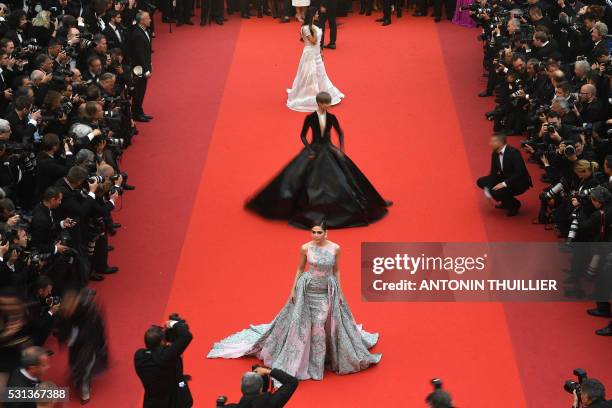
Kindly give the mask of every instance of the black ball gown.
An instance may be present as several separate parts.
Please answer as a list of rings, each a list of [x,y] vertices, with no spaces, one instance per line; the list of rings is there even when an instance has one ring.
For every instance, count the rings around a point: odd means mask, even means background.
[[[314,112],[306,117],[301,135],[305,148],[266,186],[255,196],[247,202],[246,208],[268,219],[287,220],[293,226],[308,229],[314,224],[325,220],[327,228],[340,228],[364,226],[380,219],[386,215],[389,202],[383,199],[366,177],[342,150],[335,147],[331,142],[331,127],[337,131],[342,148],[344,138],[336,117],[328,112],[324,115],[325,127],[320,125],[318,113]],[[309,128],[312,129],[312,141],[310,144],[306,138]]]

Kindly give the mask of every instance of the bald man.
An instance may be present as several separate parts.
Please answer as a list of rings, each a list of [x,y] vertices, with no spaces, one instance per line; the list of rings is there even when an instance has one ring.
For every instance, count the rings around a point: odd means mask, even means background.
[[[581,107],[578,111],[578,123],[594,123],[606,120],[606,113],[603,105],[597,97],[597,91],[595,86],[591,84],[585,84],[580,89],[579,98]]]

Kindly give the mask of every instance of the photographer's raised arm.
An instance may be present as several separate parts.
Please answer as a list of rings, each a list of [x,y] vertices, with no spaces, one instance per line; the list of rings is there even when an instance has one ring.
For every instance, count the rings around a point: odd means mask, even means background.
[[[289,400],[297,388],[298,386],[298,380],[296,377],[292,376],[281,370],[273,368],[270,373],[270,376],[280,382],[283,385],[274,393],[269,401],[269,407],[283,407]]]
[[[190,332],[187,326],[184,322],[180,321],[176,321],[168,324],[172,324],[171,328],[175,331],[176,335],[176,339],[164,351],[161,356],[162,363],[166,363],[170,361],[179,357],[186,349],[192,340],[193,336]]]

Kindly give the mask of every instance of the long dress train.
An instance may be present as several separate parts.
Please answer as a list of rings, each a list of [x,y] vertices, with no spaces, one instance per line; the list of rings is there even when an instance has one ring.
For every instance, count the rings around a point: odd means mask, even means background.
[[[339,374],[347,374],[360,371],[380,361],[382,354],[372,354],[367,350],[376,344],[379,335],[366,332],[356,323],[349,307],[341,297],[337,281],[333,272],[338,245],[329,243],[323,247],[310,244],[307,252],[308,270],[300,275],[296,284],[296,295],[295,304],[290,300],[270,324],[254,325],[215,344],[207,357],[212,358],[238,358],[244,356],[255,356],[264,361],[265,365],[282,370],[300,379],[323,379],[324,366]]]
[[[316,96],[318,93],[324,91],[329,93],[332,98],[332,105],[338,104],[344,96],[333,84],[328,78],[322,58],[320,44],[322,33],[320,28],[316,26],[312,27],[317,39],[317,44],[311,44],[307,38],[310,34],[309,26],[302,26],[301,35],[304,41],[304,47],[296,75],[291,89],[288,89],[287,107],[293,110],[303,112],[313,112],[317,109]]]

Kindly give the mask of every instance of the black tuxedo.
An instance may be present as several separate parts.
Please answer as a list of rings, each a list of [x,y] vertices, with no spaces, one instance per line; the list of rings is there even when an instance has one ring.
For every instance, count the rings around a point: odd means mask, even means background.
[[[105,28],[102,32],[107,40],[108,44],[108,49],[118,48],[122,49],[124,55],[126,55],[126,36],[127,34],[123,26],[117,26],[116,30],[112,28],[110,24],[107,24]],[[117,36],[117,30],[120,33]]]
[[[33,143],[33,136],[37,129],[37,127],[30,123],[26,115],[23,119],[20,119],[15,110],[11,110],[6,116],[6,120],[10,123],[12,132],[10,140],[19,143]]]
[[[478,179],[477,184],[480,188],[488,187],[494,199],[501,202],[504,207],[510,210],[520,208],[520,202],[515,197],[525,192],[528,188],[532,187],[532,181],[519,150],[509,145],[506,145],[501,162],[499,152],[493,152],[491,156],[491,166],[489,175]],[[493,187],[502,182],[506,182],[506,187],[494,191]]]
[[[283,385],[273,394],[267,392],[265,393],[253,396],[243,396],[238,404],[228,404],[227,407],[238,408],[281,408],[288,402],[298,386],[298,379],[280,370],[276,369],[272,369],[270,376],[280,382]]]
[[[329,22],[330,32],[330,37],[329,44],[336,44],[337,30],[336,17],[338,9],[338,0],[321,0],[321,7],[324,7],[326,11],[324,13],[320,13],[319,25],[322,30],[321,39],[321,45],[324,46],[325,32],[325,28],[326,22]]]
[[[166,346],[155,349],[138,349],[134,356],[135,369],[144,387],[145,392],[143,404],[143,408],[190,408],[193,403],[189,389],[183,373],[182,354],[190,343],[193,337],[185,323],[177,322],[173,327],[176,333],[176,339],[170,346]]]
[[[40,199],[47,188],[55,184],[58,180],[66,175],[71,167],[73,166],[75,158],[72,154],[68,155],[64,158],[60,157],[52,157],[45,152],[40,152],[37,157],[37,173],[36,194],[36,198]]]
[[[336,116],[332,114],[328,111],[326,114],[326,122],[323,134],[322,135],[319,120],[317,112],[316,111],[306,116],[300,136],[303,143],[308,149],[312,149],[311,145],[317,145],[324,139],[331,139],[331,129],[334,128],[338,135],[340,148],[344,146],[344,136]],[[312,142],[308,144],[307,135],[309,129],[312,129]]]
[[[604,38],[603,40],[599,41],[600,42],[595,45],[593,42],[593,48],[589,51],[588,58],[591,63],[592,63],[596,62],[596,58],[595,56],[599,53],[603,52],[608,53],[607,43],[607,39]]]
[[[536,58],[540,60],[540,61],[544,61],[550,58],[561,59],[562,55],[559,50],[555,43],[549,41],[547,44],[539,48],[531,53],[530,57]]]
[[[145,73],[152,71],[151,56],[151,34],[139,25],[136,25],[133,29],[131,37],[132,61],[132,66],[142,66],[143,73],[142,77],[135,78],[134,83],[135,86],[133,98],[132,111],[135,116],[143,115],[144,112],[142,107],[146,92],[147,82],[148,80]]]
[[[43,253],[49,254],[54,252],[54,248],[55,242],[58,237],[60,230],[59,224],[60,220],[56,218],[54,211],[45,206],[41,203],[38,203],[34,208],[32,213],[31,232],[31,244],[33,248],[36,248]]]
[[[37,386],[41,382],[37,380],[33,381],[22,374],[20,368],[16,368],[10,375],[7,383],[7,387],[23,387],[32,388]],[[6,406],[12,408],[36,408],[37,404],[32,402],[22,402],[20,403],[7,403]]]

